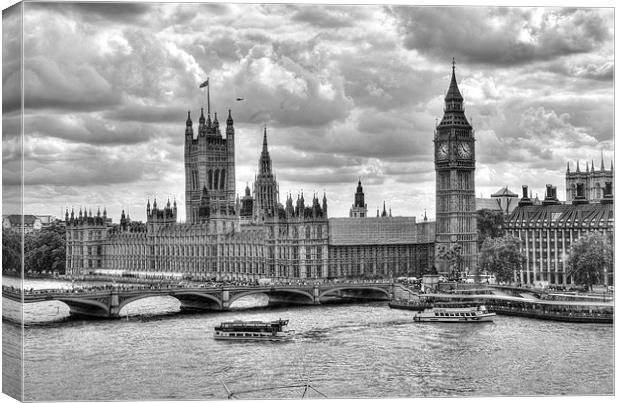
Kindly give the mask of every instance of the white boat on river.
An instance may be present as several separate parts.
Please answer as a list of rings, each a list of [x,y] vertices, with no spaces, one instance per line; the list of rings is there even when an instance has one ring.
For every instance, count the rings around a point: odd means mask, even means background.
[[[493,312],[489,312],[484,305],[470,306],[462,306],[446,304],[444,305],[438,305],[422,310],[420,310],[414,314],[413,319],[416,322],[452,322],[465,323],[492,322],[496,314]]]

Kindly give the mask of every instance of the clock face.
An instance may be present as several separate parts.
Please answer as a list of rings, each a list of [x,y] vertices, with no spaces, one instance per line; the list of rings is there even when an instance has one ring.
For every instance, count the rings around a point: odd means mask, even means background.
[[[458,144],[457,149],[457,154],[459,158],[470,158],[472,154],[471,151],[471,147],[469,143],[462,142]]]
[[[443,160],[448,158],[448,145],[446,142],[439,143],[437,149],[437,159],[439,160]]]

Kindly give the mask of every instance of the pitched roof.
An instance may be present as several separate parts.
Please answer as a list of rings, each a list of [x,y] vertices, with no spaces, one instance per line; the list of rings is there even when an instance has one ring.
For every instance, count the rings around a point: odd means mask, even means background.
[[[507,187],[503,187],[505,188],[502,188],[495,193],[490,196],[492,197],[520,197],[515,193],[511,192]]]

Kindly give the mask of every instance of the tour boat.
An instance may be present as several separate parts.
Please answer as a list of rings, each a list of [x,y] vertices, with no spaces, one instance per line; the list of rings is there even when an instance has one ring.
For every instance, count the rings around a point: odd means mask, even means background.
[[[416,322],[452,322],[465,323],[488,322],[492,322],[496,314],[493,312],[489,312],[484,305],[470,306],[449,305],[437,305],[427,309],[421,310],[414,314],[413,319]]]
[[[284,329],[288,324],[288,320],[280,320],[270,322],[256,321],[241,321],[237,320],[228,322],[223,322],[218,326],[215,327],[214,338],[217,340],[251,340],[280,341],[285,340],[291,337],[293,333],[292,331],[285,331]]]

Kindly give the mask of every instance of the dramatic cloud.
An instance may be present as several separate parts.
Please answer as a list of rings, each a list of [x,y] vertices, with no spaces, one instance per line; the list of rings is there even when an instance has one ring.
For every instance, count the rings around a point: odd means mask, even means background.
[[[519,64],[594,51],[613,36],[610,10],[553,8],[538,9],[470,7],[438,8],[423,7],[395,7],[390,10],[398,19],[406,47],[442,59],[457,56],[462,62],[469,63],[494,64],[504,66]]]
[[[17,7],[3,12],[3,212],[20,211],[21,157],[24,161],[25,212],[57,215],[65,207],[106,207],[115,221],[124,208],[135,219],[143,219],[146,199],[178,200],[180,217],[185,216],[183,148],[185,121],[189,110],[196,131],[201,107],[207,112],[207,93],[197,86],[209,77],[210,109],[223,125],[230,109],[235,122],[237,193],[252,185],[257,168],[265,125],[268,129],[269,147],[282,198],[327,194],[330,216],[348,216],[358,178],[362,180],[371,216],[385,204],[396,215],[434,218],[433,136],[435,123],[443,114],[445,92],[450,82],[452,57],[456,59],[456,78],[465,99],[466,114],[476,131],[476,192],[486,197],[505,185],[517,192],[523,183],[542,195],[545,183],[555,183],[562,196],[566,164],[613,158],[614,56],[613,8],[554,8],[355,6],[278,4],[118,3],[25,3],[23,32]],[[21,50],[23,45],[24,111],[21,115]]]

